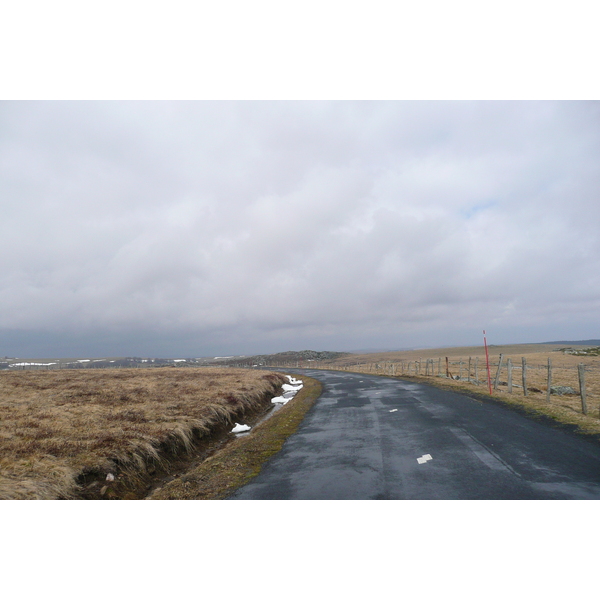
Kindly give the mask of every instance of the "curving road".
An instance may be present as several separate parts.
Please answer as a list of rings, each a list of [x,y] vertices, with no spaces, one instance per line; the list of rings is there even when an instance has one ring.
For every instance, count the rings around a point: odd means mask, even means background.
[[[228,499],[600,499],[600,446],[567,432],[527,418],[502,406],[420,384],[389,378],[332,371],[289,369],[286,373],[305,374],[321,381],[324,387],[323,393],[295,434],[288,439],[281,451],[266,464],[259,475]]]

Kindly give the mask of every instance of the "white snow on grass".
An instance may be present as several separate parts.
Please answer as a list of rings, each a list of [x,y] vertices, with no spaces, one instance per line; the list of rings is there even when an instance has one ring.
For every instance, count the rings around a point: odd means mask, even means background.
[[[174,359],[173,362],[186,362],[186,359]]]
[[[77,361],[77,362],[81,363],[90,362],[90,359],[81,359]]]
[[[283,384],[282,387],[284,393],[280,396],[272,398],[271,402],[274,404],[285,404],[294,397],[299,390],[303,388],[303,382],[294,378],[294,377],[287,375],[287,377],[290,382],[289,384]]]
[[[236,421],[234,428],[230,431],[233,433],[238,433],[250,430],[251,428],[250,426],[242,424],[238,424]]]
[[[13,363],[9,365],[9,367],[28,366],[48,366],[58,364],[54,362],[48,363],[43,363],[23,362],[21,363]]]

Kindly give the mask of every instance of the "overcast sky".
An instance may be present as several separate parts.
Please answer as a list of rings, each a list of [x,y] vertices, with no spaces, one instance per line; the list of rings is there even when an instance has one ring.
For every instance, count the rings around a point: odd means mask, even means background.
[[[275,352],[293,349],[343,350],[480,344],[486,328],[490,344],[600,338],[600,103],[593,101],[434,102],[404,101],[141,101],[2,101],[0,113],[0,356],[204,356]]]

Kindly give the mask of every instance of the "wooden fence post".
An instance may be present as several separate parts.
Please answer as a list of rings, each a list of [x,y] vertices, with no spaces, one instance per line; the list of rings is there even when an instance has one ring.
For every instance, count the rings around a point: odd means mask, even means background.
[[[507,368],[508,374],[507,378],[508,388],[508,393],[511,394],[513,390],[512,381],[512,362],[510,358],[508,358],[507,361]]]
[[[471,366],[472,358],[473,357],[469,356],[468,370],[468,374],[467,378],[469,383],[471,382]]]
[[[547,383],[547,393],[546,398],[547,402],[550,402],[551,389],[552,377],[552,363],[551,358],[548,358],[548,363],[547,370],[548,368]]]
[[[500,354],[499,357],[499,362],[497,371],[494,383],[494,390],[498,390],[499,379],[502,365],[503,355],[504,354]]]
[[[463,362],[461,358],[459,358],[459,380],[462,380],[462,370]]]
[[[585,366],[582,362],[578,366],[579,384],[580,388],[580,392],[582,407],[582,412],[587,415],[586,391],[585,382]]]
[[[524,396],[527,396],[527,369],[526,358],[522,356],[522,380],[523,390]]]
[[[476,357],[475,360],[475,385],[477,385],[479,384],[478,377],[478,357]]]
[[[446,365],[446,375],[449,379],[450,375],[449,366],[449,361],[448,357],[445,357]]]

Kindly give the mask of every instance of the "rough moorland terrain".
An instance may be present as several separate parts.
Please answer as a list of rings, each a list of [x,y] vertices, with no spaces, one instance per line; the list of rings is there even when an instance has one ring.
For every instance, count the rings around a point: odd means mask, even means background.
[[[288,380],[281,374],[255,370],[217,368],[163,369],[106,369],[4,372],[0,376],[0,499],[54,499],[116,497],[127,497],[128,489],[132,495],[147,476],[190,453],[216,430],[228,431],[236,420],[270,409],[270,399],[280,393],[281,385]]]

